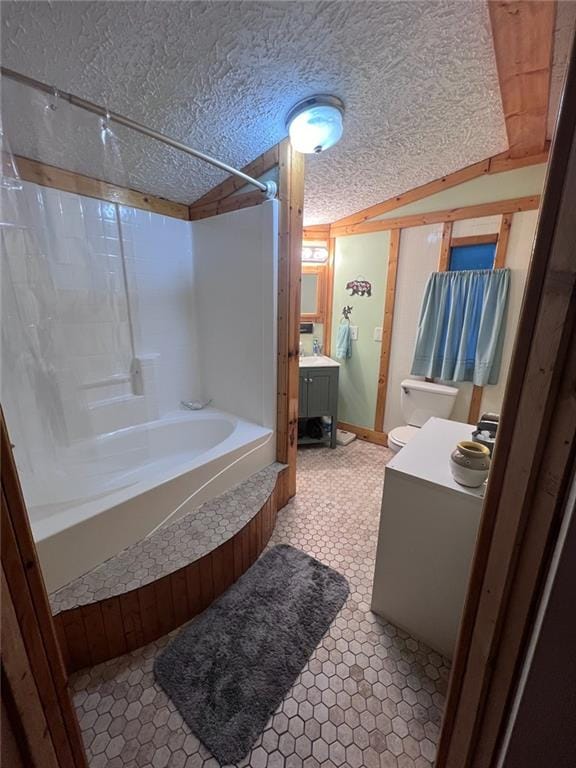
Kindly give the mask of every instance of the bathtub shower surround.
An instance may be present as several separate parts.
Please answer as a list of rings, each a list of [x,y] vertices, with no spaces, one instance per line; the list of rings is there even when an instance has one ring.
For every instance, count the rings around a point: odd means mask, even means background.
[[[122,537],[103,527],[90,552],[75,549],[75,526],[84,524],[87,507],[99,515],[107,506],[107,498],[124,488],[137,487],[145,467],[147,478],[163,482],[165,466],[196,468],[202,453],[209,459],[216,445],[231,447],[234,463],[245,439],[246,451],[259,439],[263,449],[245,464],[253,472],[274,460],[273,441],[264,439],[275,427],[277,203],[272,201],[258,207],[221,216],[206,222],[189,222],[24,182],[20,189],[2,190],[2,400],[34,532],[51,589],[87,570],[142,535],[142,526],[126,521]],[[212,419],[187,420],[179,402],[212,399]],[[74,568],[51,574],[42,552],[54,535],[64,537],[50,542],[50,562],[78,561]],[[174,510],[162,507],[151,524],[155,525]],[[213,489],[218,494],[230,486],[221,476]],[[229,482],[239,482],[237,462]],[[212,261],[219,266],[215,274],[207,264]],[[97,540],[109,542],[100,552]]]

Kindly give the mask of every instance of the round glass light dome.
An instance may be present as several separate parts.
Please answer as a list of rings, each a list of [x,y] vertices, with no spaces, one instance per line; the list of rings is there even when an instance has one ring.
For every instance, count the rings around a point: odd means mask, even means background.
[[[331,147],[339,141],[343,132],[343,118],[344,104],[339,98],[332,96],[315,96],[298,103],[290,112],[287,119],[287,126],[292,145],[296,151],[303,153],[319,153]]]

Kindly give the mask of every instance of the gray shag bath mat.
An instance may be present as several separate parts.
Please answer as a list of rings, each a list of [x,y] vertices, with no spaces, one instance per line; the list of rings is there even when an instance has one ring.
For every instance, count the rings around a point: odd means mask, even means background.
[[[182,630],[156,659],[154,670],[157,681],[172,700],[189,726],[222,765],[235,764],[245,756],[288,691],[347,598],[349,590],[345,577],[299,550],[286,545],[279,545],[266,552],[232,587]]]

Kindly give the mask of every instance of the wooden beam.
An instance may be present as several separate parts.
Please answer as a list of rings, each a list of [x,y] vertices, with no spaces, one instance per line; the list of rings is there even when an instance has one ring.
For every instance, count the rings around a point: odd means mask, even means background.
[[[278,287],[278,357],[277,380],[278,393],[277,408],[277,460],[289,466],[281,479],[279,505],[280,509],[296,492],[296,472],[298,417],[299,361],[299,339],[302,227],[304,196],[304,155],[294,151],[287,139],[279,145],[279,193],[280,209]]]
[[[490,165],[490,158],[479,162],[410,190],[380,203],[376,204],[354,214],[335,221],[331,226],[338,227],[361,223],[380,215],[387,213],[395,209],[471,180],[488,173]]]
[[[562,519],[569,502],[568,493],[575,469],[576,401],[576,315],[574,311],[576,290],[576,232],[573,201],[576,197],[576,55],[573,50],[565,88],[524,296],[507,384],[495,453],[489,478],[465,607],[452,669],[436,763],[437,768],[485,768],[494,765],[509,718],[537,607]]]
[[[386,433],[381,431],[372,430],[368,428],[361,427],[344,422],[339,421],[337,427],[342,430],[354,433],[360,439],[364,441],[387,447],[388,443],[388,438]]]
[[[502,218],[498,236],[494,264],[494,269],[502,269],[505,265],[509,236],[512,223],[512,215],[503,215]]]
[[[213,203],[228,197],[247,185],[243,180],[235,176],[230,176],[218,185],[190,205],[190,208],[201,208],[208,204]],[[279,164],[279,145],[275,145],[240,170],[254,178],[260,177]]]
[[[444,176],[343,218],[332,223],[331,227],[337,227],[360,223],[389,212],[408,204],[474,179],[484,175],[490,175],[513,170],[524,167],[546,163],[548,159],[549,142],[545,142],[544,149],[540,152],[528,156],[512,157],[509,150]]]
[[[500,214],[507,214],[538,209],[540,201],[540,195],[530,196],[468,206],[446,210],[387,219],[371,221],[345,226],[331,226],[330,232],[332,237],[339,237],[363,233],[367,233],[412,227],[488,216]]]
[[[248,192],[212,202],[201,206],[194,205],[189,207],[189,216],[190,220],[199,220],[225,213],[259,205],[267,200],[266,195],[259,190]]]
[[[378,432],[383,432],[387,394],[389,369],[391,355],[392,337],[398,266],[401,230],[393,230],[390,235],[386,288],[380,355],[374,430]]]
[[[330,224],[321,225],[305,226],[303,229],[303,240],[320,241],[324,241],[330,239]]]
[[[328,261],[326,266],[327,270],[326,277],[326,315],[323,338],[324,353],[330,357],[331,350],[333,311],[334,287],[335,238],[328,239]]]
[[[487,244],[496,244],[498,240],[498,233],[494,233],[492,234],[467,236],[452,238],[450,242],[450,247],[456,247]]]
[[[451,245],[455,245],[458,240],[465,240],[474,241],[468,244],[476,244],[482,237],[491,239],[481,241],[483,242],[496,242],[497,246],[495,256],[493,268],[498,269],[505,267],[507,249],[509,236],[512,220],[512,214],[502,216],[498,235],[476,236],[468,238],[453,239]],[[468,419],[468,424],[477,424],[480,416],[481,406],[484,390],[482,386],[474,385],[472,390],[469,408]]]
[[[444,222],[441,243],[438,265],[438,271],[440,272],[447,271],[449,267],[450,257],[450,248],[452,235],[453,223],[451,222]]]
[[[522,157],[542,152],[545,146],[556,4],[548,0],[533,0],[529,2],[522,0],[490,0],[488,4],[503,108],[511,157]]]
[[[543,152],[526,156],[516,157],[511,155],[510,149],[504,152],[491,158],[490,159],[489,175],[492,175],[534,165],[544,164],[548,162],[550,142],[547,139]]]
[[[483,387],[481,386],[473,385],[469,407],[468,420],[468,424],[477,424],[480,414],[481,403],[483,395]]]
[[[119,186],[20,156],[16,156],[16,164],[21,179],[43,186],[132,207],[188,221],[189,215],[187,205]]]

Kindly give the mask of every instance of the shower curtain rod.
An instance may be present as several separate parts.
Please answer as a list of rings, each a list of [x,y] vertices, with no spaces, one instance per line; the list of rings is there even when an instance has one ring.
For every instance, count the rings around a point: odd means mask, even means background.
[[[261,190],[270,199],[276,198],[277,186],[274,181],[261,182],[223,162],[212,157],[118,113],[109,110],[105,107],[89,101],[70,93],[61,90],[18,72],[2,66],[0,74],[15,81],[62,99],[75,106],[133,130],[210,164],[237,177]]]

